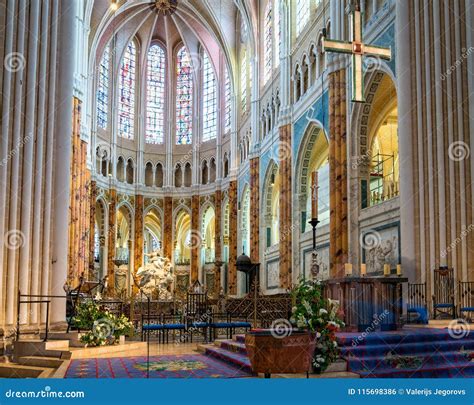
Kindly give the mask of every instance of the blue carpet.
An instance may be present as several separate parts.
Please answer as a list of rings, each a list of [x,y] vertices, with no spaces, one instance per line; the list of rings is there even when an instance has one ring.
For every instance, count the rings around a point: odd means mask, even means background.
[[[451,336],[446,329],[416,328],[407,328],[401,331],[380,333],[376,332],[369,333],[364,336],[360,333],[337,333],[337,340],[341,348],[342,355],[348,362],[348,370],[356,373],[365,378],[470,378],[474,377],[474,335],[469,333],[465,336]]]

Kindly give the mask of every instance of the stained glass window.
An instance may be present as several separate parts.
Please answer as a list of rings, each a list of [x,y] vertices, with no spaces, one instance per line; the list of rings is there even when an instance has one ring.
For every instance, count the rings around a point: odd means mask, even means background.
[[[108,99],[109,83],[108,85],[109,77],[110,55],[110,45],[107,45],[104,51],[100,62],[98,74],[97,93],[97,123],[100,128],[106,129],[108,122]]]
[[[264,83],[266,83],[271,76],[272,70],[272,59],[273,55],[272,42],[272,0],[268,0],[264,15]]]
[[[309,21],[310,13],[310,0],[297,0],[296,3],[296,34],[299,35],[308,22]]]
[[[274,20],[275,26],[275,67],[279,66],[280,61],[281,39],[282,35],[281,34],[281,24],[280,9],[280,5],[279,0],[275,0]]]
[[[193,86],[192,68],[188,54],[184,46],[177,52],[177,78],[176,101],[176,144],[192,144],[192,118],[193,112],[192,108]]]
[[[162,47],[158,45],[152,45],[148,51],[147,64],[147,99],[146,122],[146,133],[145,137],[146,143],[153,144],[160,144],[164,142],[164,126],[165,94],[165,53]]]
[[[229,73],[227,67],[225,67],[224,76],[224,92],[225,102],[224,129],[224,133],[227,133],[231,131],[231,101],[232,103],[231,96],[231,85]]]
[[[247,74],[247,60],[246,49],[242,49],[241,70],[241,99],[242,111],[245,113],[247,110],[247,87],[248,83]]]
[[[204,50],[203,61],[203,134],[203,141],[207,141],[216,138],[217,134],[217,82],[215,73],[210,59],[207,53]]]
[[[119,101],[118,110],[119,122],[118,127],[120,136],[127,139],[133,140],[134,136],[135,108],[135,96],[136,74],[136,47],[134,42],[131,40],[127,47],[122,60],[120,68],[119,89]]]

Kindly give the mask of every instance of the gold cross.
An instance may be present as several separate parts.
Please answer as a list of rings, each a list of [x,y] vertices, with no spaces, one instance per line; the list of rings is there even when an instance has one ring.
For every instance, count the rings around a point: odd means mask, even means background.
[[[350,54],[352,55],[352,102],[365,102],[362,57],[365,56],[373,56],[390,61],[392,56],[391,48],[381,47],[373,45],[367,45],[362,42],[362,15],[358,7],[353,7],[350,13],[350,29],[351,35],[350,42],[335,40],[330,40],[322,37],[322,52],[328,51],[332,52]]]

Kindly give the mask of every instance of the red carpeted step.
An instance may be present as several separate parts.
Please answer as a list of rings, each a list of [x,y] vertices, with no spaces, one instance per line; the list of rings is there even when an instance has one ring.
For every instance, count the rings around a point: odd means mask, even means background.
[[[233,338],[234,341],[245,344],[245,335],[241,334],[237,335],[234,335]]]
[[[474,377],[474,339],[468,332],[466,336],[452,337],[447,330],[435,329],[406,329],[401,331],[384,333],[378,332],[365,334],[362,339],[357,337],[362,335],[343,333],[338,334],[338,342],[341,346],[341,353],[348,363],[348,369],[364,378],[430,378],[443,377],[447,378],[464,377]]]
[[[239,354],[234,352],[217,347],[208,346],[205,350],[205,355],[216,358],[228,364],[250,373],[252,372],[250,361],[246,355]]]
[[[247,351],[244,343],[237,342],[233,340],[220,340],[215,342],[216,345],[221,348],[235,353],[241,354],[246,356],[247,355]]]

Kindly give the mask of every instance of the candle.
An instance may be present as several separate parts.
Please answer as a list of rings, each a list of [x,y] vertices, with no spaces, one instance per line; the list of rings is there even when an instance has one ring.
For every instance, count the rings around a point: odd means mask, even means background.
[[[318,218],[318,171],[313,171],[312,174],[312,203],[311,207],[312,209],[312,219]]]
[[[397,264],[397,275],[400,276],[402,275],[402,269],[401,264]]]
[[[347,276],[351,276],[352,274],[352,264],[350,263],[346,263],[345,266],[345,275]]]
[[[391,272],[390,266],[389,264],[385,264],[384,267],[384,274],[385,276],[389,276]]]
[[[364,263],[361,264],[360,272],[361,276],[366,276],[367,273],[366,264]]]

